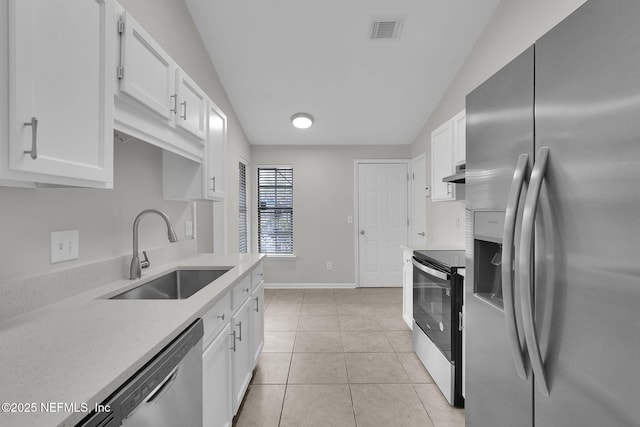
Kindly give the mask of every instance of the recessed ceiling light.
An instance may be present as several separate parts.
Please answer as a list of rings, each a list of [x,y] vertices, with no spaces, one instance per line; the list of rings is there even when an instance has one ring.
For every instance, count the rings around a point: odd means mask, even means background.
[[[291,116],[291,121],[294,127],[301,129],[306,129],[312,126],[314,119],[310,114],[304,113],[297,113]]]

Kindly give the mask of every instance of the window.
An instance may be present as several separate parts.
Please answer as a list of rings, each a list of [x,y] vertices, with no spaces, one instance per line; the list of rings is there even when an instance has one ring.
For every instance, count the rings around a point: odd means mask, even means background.
[[[282,255],[293,254],[293,167],[258,167],[258,249],[260,253]]]
[[[242,162],[239,162],[239,216],[238,220],[239,228],[239,253],[248,253],[248,228],[247,205],[246,178],[246,164]]]

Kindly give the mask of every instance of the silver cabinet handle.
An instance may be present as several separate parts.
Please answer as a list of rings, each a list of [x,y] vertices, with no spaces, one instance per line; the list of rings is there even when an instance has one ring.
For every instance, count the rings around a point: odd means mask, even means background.
[[[184,106],[183,113],[183,115],[179,116],[184,120],[188,119],[187,118],[187,101],[185,101],[180,104]]]
[[[243,290],[244,292],[249,293],[250,289],[251,288],[243,288]]]
[[[212,185],[211,191],[215,192],[216,190],[216,182],[215,177],[211,177]]]
[[[506,209],[503,235],[502,256],[501,262],[502,290],[504,305],[504,312],[505,320],[509,342],[517,374],[521,379],[526,379],[528,375],[524,363],[525,357],[523,353],[527,350],[521,347],[519,333],[517,327],[514,296],[513,269],[513,253],[517,214],[521,193],[524,185],[528,164],[528,154],[521,154],[518,159],[514,172]]]
[[[458,331],[463,331],[463,314],[464,313],[460,312],[458,314]]]
[[[259,297],[257,297],[255,298],[256,306],[255,311],[258,312],[259,312]]]
[[[549,147],[541,147],[537,153],[536,160],[531,175],[530,184],[527,195],[523,215],[519,266],[520,288],[524,333],[531,363],[540,392],[545,396],[549,396],[549,389],[544,366],[539,346],[539,342],[535,326],[531,277],[533,242],[536,211],[538,207],[539,198],[548,160]]]
[[[232,342],[233,342],[233,346],[229,348],[232,350],[235,352],[236,352],[236,334],[235,329],[234,331],[229,334],[229,335],[233,337]]]
[[[225,319],[225,313],[221,314],[223,315],[218,315],[217,318],[223,320]]]
[[[171,95],[170,97],[173,101],[173,108],[169,110],[171,111],[169,112],[173,112],[175,115],[177,112],[177,94],[173,94],[175,95]]]
[[[23,154],[30,154],[30,157],[35,160],[38,156],[37,151],[37,134],[38,120],[36,117],[32,117],[30,122],[24,122],[24,126],[31,126],[32,130],[32,145],[31,150],[25,150]]]
[[[421,233],[417,233],[417,235],[424,237],[426,236],[426,233],[424,232],[419,232]]]
[[[451,183],[447,183],[447,195],[451,195],[452,193],[452,185]]]
[[[238,339],[241,343],[242,339],[242,322],[238,322],[237,325],[239,329],[238,337],[235,338]]]

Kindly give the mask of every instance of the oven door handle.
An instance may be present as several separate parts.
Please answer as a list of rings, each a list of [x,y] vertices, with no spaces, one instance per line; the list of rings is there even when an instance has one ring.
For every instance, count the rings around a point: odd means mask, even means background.
[[[505,214],[501,266],[502,290],[504,305],[504,315],[508,338],[516,371],[520,378],[527,379],[528,374],[525,365],[525,356],[526,348],[522,347],[516,319],[514,288],[514,259],[513,254],[518,208],[527,170],[528,160],[528,154],[522,153],[519,157],[514,172]]]
[[[414,259],[412,261],[413,266],[425,273],[434,276],[443,280],[448,280],[448,278],[447,274],[428,267],[418,262]]]

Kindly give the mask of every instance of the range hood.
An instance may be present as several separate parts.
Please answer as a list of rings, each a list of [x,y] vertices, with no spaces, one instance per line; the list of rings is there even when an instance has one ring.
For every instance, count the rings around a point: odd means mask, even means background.
[[[466,164],[462,164],[460,165],[456,165],[455,171],[456,173],[452,175],[447,176],[442,179],[443,182],[446,182],[460,184],[460,183],[464,184],[465,180]]]

